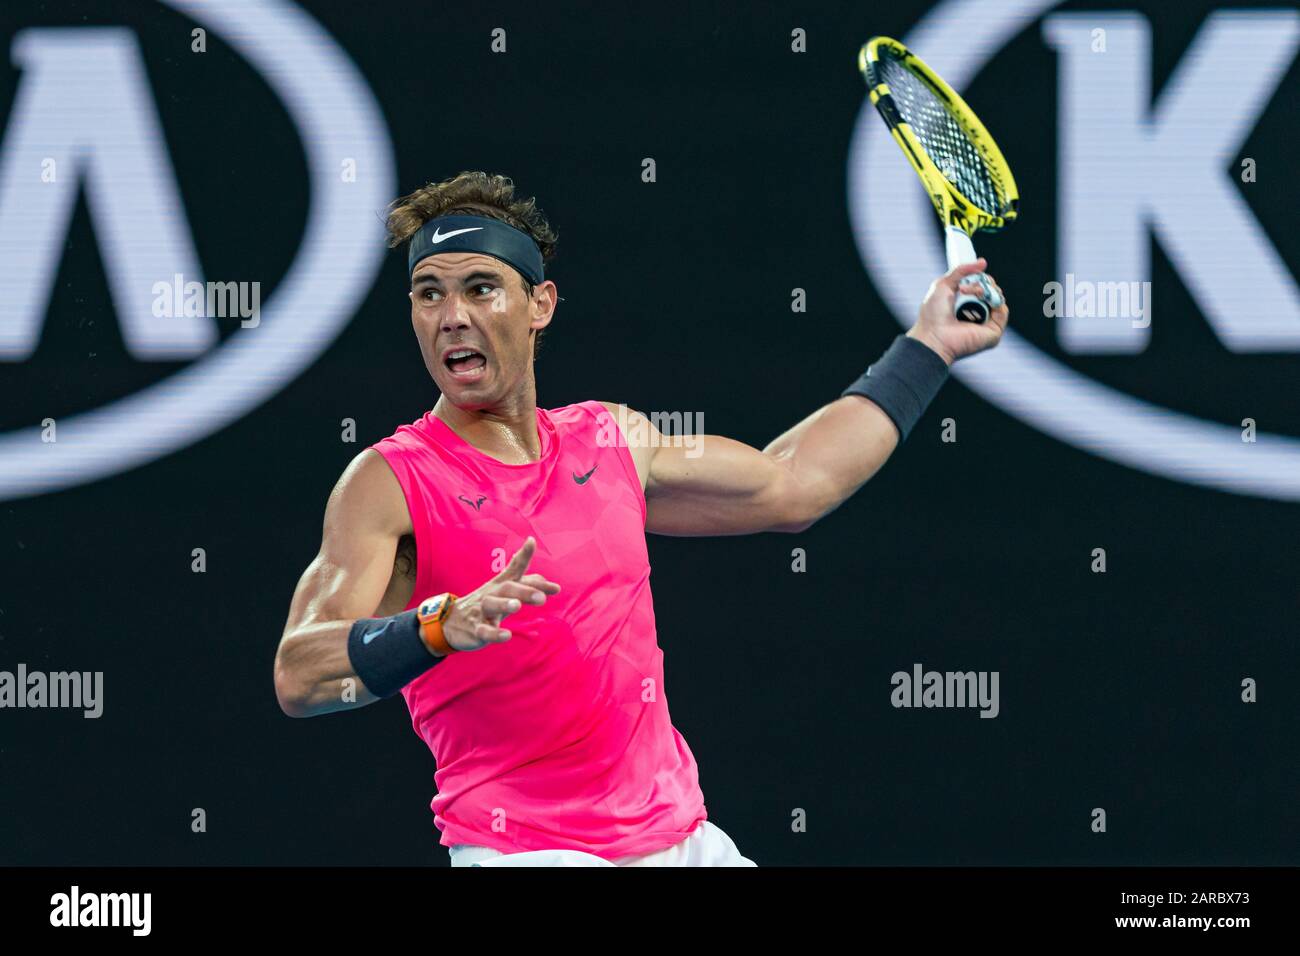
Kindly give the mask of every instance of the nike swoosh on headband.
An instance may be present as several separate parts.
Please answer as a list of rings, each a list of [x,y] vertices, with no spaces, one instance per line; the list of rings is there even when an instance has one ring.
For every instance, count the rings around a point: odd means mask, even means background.
[[[445,234],[440,234],[440,227],[436,227],[434,233],[429,237],[432,244],[437,244],[449,238],[465,233],[476,231],[481,231],[482,227],[470,227],[451,231]]]

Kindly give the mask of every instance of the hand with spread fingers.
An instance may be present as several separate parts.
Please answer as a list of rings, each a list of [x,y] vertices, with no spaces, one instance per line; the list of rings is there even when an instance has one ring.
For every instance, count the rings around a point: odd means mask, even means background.
[[[449,645],[458,651],[471,651],[510,640],[511,632],[501,625],[505,617],[520,610],[524,604],[543,605],[547,596],[559,593],[560,585],[537,573],[524,574],[536,550],[536,540],[530,535],[504,569],[479,588],[457,599],[443,624],[443,633]]]

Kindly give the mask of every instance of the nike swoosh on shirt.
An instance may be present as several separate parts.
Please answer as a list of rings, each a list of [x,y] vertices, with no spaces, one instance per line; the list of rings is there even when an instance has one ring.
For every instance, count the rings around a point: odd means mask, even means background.
[[[435,233],[430,236],[430,240],[432,244],[437,244],[449,238],[465,233],[473,231],[479,231],[484,227],[470,227],[451,231],[445,234],[440,233],[440,227],[435,229]]]
[[[586,483],[587,481],[594,472],[598,466],[593,466],[593,468],[584,475],[580,477],[575,473],[573,473],[573,478],[577,484],[581,485]]]

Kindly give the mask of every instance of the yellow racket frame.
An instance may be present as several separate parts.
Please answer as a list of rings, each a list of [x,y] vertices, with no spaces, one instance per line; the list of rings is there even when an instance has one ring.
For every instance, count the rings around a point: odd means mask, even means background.
[[[858,66],[868,86],[870,100],[885,120],[893,136],[923,183],[941,220],[945,225],[958,227],[971,236],[976,230],[997,231],[1016,218],[1019,198],[1014,178],[1004,156],[983,124],[962,98],[922,60],[894,38],[875,36],[860,49]],[[889,50],[942,101],[981,155],[994,182],[1002,187],[1007,197],[1007,206],[1000,210],[982,209],[955,186],[936,165],[898,109],[888,85],[883,81],[880,60],[883,50]]]

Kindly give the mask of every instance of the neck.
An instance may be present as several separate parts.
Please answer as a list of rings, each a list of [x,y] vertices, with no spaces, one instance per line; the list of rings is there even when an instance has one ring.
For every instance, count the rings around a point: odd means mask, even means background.
[[[468,443],[488,455],[508,464],[522,464],[538,461],[541,457],[541,443],[537,425],[535,394],[531,394],[490,408],[462,409],[441,396],[431,411]]]

